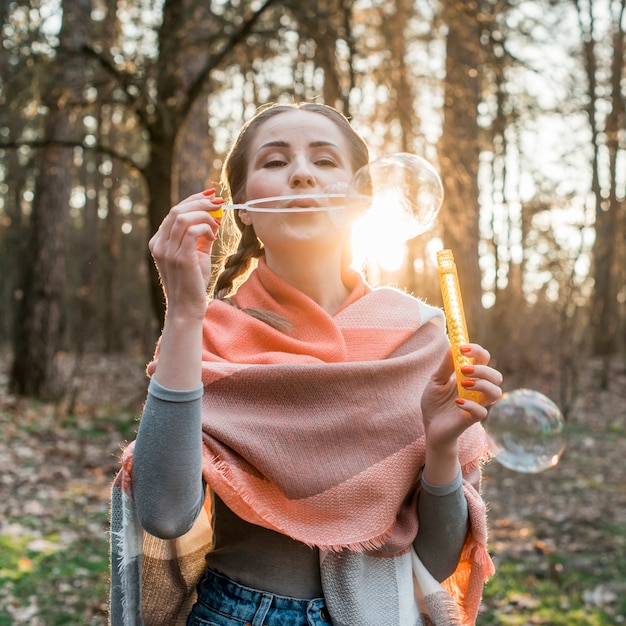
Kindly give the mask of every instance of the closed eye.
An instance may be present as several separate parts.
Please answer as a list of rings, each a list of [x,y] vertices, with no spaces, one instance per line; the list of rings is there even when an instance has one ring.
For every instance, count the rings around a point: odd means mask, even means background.
[[[262,167],[265,168],[274,168],[283,167],[286,165],[286,161],[285,161],[278,159],[273,159],[264,163]]]
[[[322,167],[338,167],[338,166],[335,160],[329,157],[322,157],[324,158],[317,159],[315,162],[316,165]]]

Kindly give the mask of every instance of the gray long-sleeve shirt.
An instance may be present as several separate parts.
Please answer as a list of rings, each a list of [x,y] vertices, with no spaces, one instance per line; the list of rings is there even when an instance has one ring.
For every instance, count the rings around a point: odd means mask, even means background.
[[[136,440],[133,461],[132,486],[139,520],[147,532],[162,538],[172,538],[182,535],[191,527],[203,505],[205,490],[202,478],[201,403],[203,387],[187,391],[175,391],[163,387],[152,377]],[[245,585],[283,595],[305,598],[322,596],[318,551],[284,535],[244,521],[227,508],[215,495],[214,514],[215,548],[207,557],[207,566]],[[468,513],[460,470],[454,482],[441,486],[430,485],[423,478],[418,501],[419,531],[414,545],[421,560],[435,578],[441,581],[450,575],[456,567],[466,538],[468,523]]]

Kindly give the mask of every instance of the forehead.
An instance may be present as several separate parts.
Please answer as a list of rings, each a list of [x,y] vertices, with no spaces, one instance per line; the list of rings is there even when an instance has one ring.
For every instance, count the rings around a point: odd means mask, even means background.
[[[342,150],[347,148],[346,141],[341,130],[332,120],[319,113],[302,110],[294,110],[278,114],[268,119],[258,128],[252,147],[255,152],[262,144],[268,141],[283,140],[290,144],[300,141],[320,141],[327,140],[338,145]]]

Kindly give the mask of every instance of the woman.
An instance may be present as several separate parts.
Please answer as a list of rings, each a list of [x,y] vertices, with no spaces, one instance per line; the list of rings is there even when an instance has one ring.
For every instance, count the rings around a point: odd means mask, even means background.
[[[393,289],[372,289],[348,265],[349,225],[337,225],[328,211],[260,212],[242,208],[234,214],[241,236],[237,251],[227,259],[208,302],[205,294],[211,274],[211,250],[220,222],[212,215],[224,201],[209,190],[188,198],[172,209],[149,244],[167,297],[167,316],[155,358],[147,369],[152,378],[135,445],[128,448],[114,489],[113,522],[114,526],[111,623],[282,626],[334,624],[354,626],[422,624],[427,615],[436,624],[473,623],[485,578],[493,571],[486,549],[485,509],[479,494],[480,462],[487,450],[480,425],[488,405],[500,397],[501,374],[488,365],[489,353],[475,343],[462,348],[474,361],[465,383],[480,393],[481,404],[457,398],[450,350],[439,311]],[[368,162],[368,149],[343,116],[329,106],[306,104],[263,108],[243,129],[224,164],[225,193],[235,204],[272,196],[303,196],[283,202],[291,208],[309,208],[317,201],[306,196],[351,180],[355,171]],[[139,576],[132,576],[142,567],[143,599],[139,599]],[[254,258],[259,265],[247,276]]]

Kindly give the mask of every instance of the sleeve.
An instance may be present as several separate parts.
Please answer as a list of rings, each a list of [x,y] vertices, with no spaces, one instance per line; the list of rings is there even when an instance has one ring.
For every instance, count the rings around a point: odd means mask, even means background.
[[[441,582],[450,576],[455,571],[465,544],[468,528],[468,507],[464,492],[462,475],[460,469],[456,479],[447,485],[431,485],[422,476],[418,502],[419,529],[414,544],[415,549],[421,561],[435,579]]]
[[[173,390],[163,387],[152,376],[137,435],[133,455],[132,488],[138,517],[142,527],[149,533],[162,539],[172,539],[180,536],[191,528],[203,505],[205,491],[202,479],[201,402],[203,387],[187,391]]]

